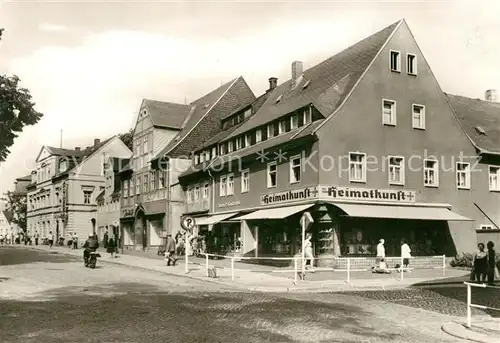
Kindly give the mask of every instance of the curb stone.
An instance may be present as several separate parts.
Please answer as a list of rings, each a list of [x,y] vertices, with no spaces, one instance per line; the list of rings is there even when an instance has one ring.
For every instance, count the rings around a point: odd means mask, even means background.
[[[442,331],[454,337],[474,342],[481,343],[500,343],[500,339],[498,335],[494,336],[472,331],[472,329],[467,328],[465,325],[459,322],[447,322],[441,326]]]

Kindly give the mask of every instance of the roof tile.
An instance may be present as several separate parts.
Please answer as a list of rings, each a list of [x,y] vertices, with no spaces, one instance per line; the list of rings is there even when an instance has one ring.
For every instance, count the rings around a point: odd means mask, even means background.
[[[148,109],[154,126],[165,127],[177,129],[181,129],[184,121],[188,115],[191,108],[191,106],[181,104],[157,101],[156,100],[144,99],[145,105]]]

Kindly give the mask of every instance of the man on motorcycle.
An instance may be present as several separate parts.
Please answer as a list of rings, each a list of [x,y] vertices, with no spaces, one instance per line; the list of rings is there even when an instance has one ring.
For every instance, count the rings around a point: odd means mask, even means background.
[[[84,259],[84,263],[87,264],[91,252],[94,252],[98,249],[99,245],[98,241],[94,235],[93,234],[89,234],[89,236],[87,240],[84,244],[83,246],[84,250],[84,255],[83,253]]]

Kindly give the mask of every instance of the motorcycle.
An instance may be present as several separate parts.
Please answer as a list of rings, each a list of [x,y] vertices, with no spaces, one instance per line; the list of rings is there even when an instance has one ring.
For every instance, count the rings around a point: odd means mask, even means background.
[[[85,267],[88,267],[92,269],[96,268],[97,258],[100,257],[102,256],[97,252],[91,252],[90,251],[89,256],[85,262]]]

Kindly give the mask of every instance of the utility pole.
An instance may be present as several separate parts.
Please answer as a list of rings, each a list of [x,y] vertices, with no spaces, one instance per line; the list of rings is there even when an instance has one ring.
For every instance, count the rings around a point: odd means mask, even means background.
[[[62,146],[63,144],[62,145],[63,135],[63,131],[61,128],[60,133],[60,147],[62,150]]]

